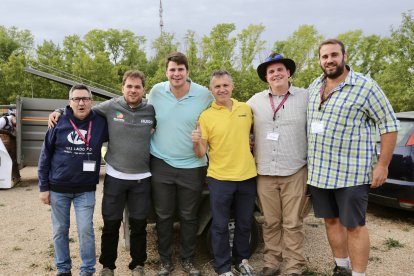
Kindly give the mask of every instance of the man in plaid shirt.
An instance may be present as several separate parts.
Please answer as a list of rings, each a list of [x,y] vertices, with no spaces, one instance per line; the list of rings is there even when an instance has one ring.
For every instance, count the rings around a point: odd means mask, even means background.
[[[336,264],[333,275],[365,275],[369,253],[369,236],[365,221],[369,189],[381,186],[387,178],[388,168],[396,142],[398,127],[398,122],[391,106],[385,95],[376,82],[369,77],[353,71],[345,62],[347,58],[343,42],[333,39],[322,42],[319,48],[319,62],[324,74],[315,80],[309,87],[308,126],[308,182],[312,196],[315,216],[324,218],[327,235]],[[377,127],[379,131],[381,142],[381,156],[377,157],[375,136]]]

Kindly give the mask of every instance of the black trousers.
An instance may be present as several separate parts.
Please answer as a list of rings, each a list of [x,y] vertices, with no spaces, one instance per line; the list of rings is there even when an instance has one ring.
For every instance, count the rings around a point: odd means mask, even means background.
[[[158,241],[158,251],[160,256],[161,262],[167,262],[171,261],[173,245],[173,224],[177,215],[180,222],[180,254],[182,259],[193,258],[195,251],[197,238],[198,222],[197,218],[198,208],[206,175],[206,167],[201,167],[188,169],[174,168],[162,160],[152,156],[151,158],[152,188],[153,201],[156,215],[156,225]]]
[[[101,239],[101,253],[99,261],[103,266],[112,269],[116,268],[115,264],[117,257],[117,250],[119,238],[119,228],[122,220],[124,208],[127,204],[130,216],[129,218],[130,228],[130,254],[132,259],[129,265],[129,269],[133,269],[138,265],[143,266],[147,258],[146,249],[146,234],[147,218],[150,206],[151,190],[150,178],[144,179],[139,181],[133,180],[122,180],[106,175],[104,183],[104,192],[102,204],[102,214],[104,222]]]

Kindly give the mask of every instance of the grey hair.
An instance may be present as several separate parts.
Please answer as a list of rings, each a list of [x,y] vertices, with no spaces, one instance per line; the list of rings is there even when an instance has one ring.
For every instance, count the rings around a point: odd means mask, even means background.
[[[72,86],[69,92],[69,101],[72,97],[74,89],[75,90],[84,90],[88,91],[89,96],[92,100],[92,94],[90,90],[86,85],[80,84],[76,84]]]
[[[233,78],[230,73],[226,70],[220,69],[221,70],[217,70],[213,71],[213,72],[210,77],[210,86],[211,86],[213,78],[218,77],[228,76],[231,80],[233,83]]]

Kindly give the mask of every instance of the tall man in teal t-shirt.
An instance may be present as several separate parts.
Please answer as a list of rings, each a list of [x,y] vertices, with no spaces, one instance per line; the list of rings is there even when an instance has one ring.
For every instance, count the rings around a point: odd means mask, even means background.
[[[166,65],[166,75],[169,81],[156,84],[150,92],[148,102],[154,106],[156,112],[157,128],[151,139],[151,164],[153,200],[157,219],[158,250],[162,264],[158,275],[164,276],[169,275],[173,269],[172,260],[173,226],[176,209],[180,220],[182,269],[192,276],[200,275],[200,271],[194,267],[193,260],[196,245],[197,219],[197,209],[206,175],[206,158],[197,158],[193,150],[193,145],[191,137],[192,130],[196,129],[196,122],[201,112],[211,105],[213,98],[207,88],[193,82],[189,79],[188,62],[185,55],[176,51],[167,56]]]

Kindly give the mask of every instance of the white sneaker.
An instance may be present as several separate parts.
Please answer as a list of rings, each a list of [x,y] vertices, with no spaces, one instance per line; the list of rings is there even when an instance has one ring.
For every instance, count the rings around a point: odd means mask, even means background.
[[[220,276],[233,276],[235,275],[231,272],[226,272],[219,275]]]
[[[235,273],[233,274],[244,276],[253,276],[255,275],[252,266],[250,266],[247,259],[243,259],[241,263],[235,266]]]

